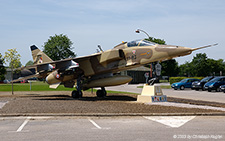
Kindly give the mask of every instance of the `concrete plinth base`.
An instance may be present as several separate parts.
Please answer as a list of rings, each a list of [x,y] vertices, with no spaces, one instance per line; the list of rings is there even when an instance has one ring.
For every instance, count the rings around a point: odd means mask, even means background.
[[[161,86],[151,85],[147,85],[145,84],[142,90],[142,91],[141,95],[152,96],[156,96],[154,95],[160,96],[158,95],[163,95],[162,91],[160,87]]]
[[[156,96],[152,96],[138,95],[137,100],[137,102],[149,103],[150,101],[150,103],[153,102],[166,102],[167,100],[167,96],[166,95]]]
[[[153,85],[154,86],[147,85],[145,84],[142,91],[141,95],[138,95],[137,102],[141,102],[145,103],[150,102],[166,102],[167,100],[167,99],[166,95],[163,95],[163,93],[160,87],[161,86],[157,86]]]

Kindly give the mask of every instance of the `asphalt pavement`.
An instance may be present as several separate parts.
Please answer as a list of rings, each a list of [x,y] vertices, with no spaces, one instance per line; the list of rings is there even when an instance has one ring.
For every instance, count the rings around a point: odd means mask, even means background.
[[[102,141],[127,140],[138,141],[161,140],[205,140],[203,141],[212,140],[225,140],[225,116],[194,116],[196,115],[188,116],[67,116],[48,116],[40,114],[39,116],[34,116],[0,117],[0,132],[1,140],[8,141],[15,140],[19,141],[34,140],[63,140]],[[81,103],[88,105],[92,104],[94,108],[101,108],[105,110],[113,106],[109,106],[95,105],[105,103],[109,104],[111,100],[115,100],[115,96],[110,99],[105,101],[101,99],[100,100],[93,97],[88,97],[88,99],[74,100],[69,97],[66,91],[64,96],[58,95],[63,92],[55,92],[53,98],[51,95],[45,96],[38,92],[34,94],[29,94],[28,96],[20,97],[3,97],[0,103],[0,108],[12,105],[12,107],[17,108],[13,104],[21,103],[23,105],[18,105],[23,109],[30,110],[36,107],[31,105],[34,104],[39,104],[43,106],[35,106],[41,108],[45,107],[44,111],[49,108],[53,111],[53,107],[59,111],[63,106],[63,109],[76,109],[79,105]],[[188,99],[210,101],[224,103],[225,94],[213,92],[211,93],[200,91],[185,90],[183,91],[176,91],[172,89],[163,89],[163,93],[171,97],[185,98]],[[111,87],[107,87],[106,90],[122,91],[136,93],[141,93],[142,89],[137,87],[138,85],[121,85],[123,86]],[[121,101],[115,101],[115,105],[121,105]],[[131,102],[125,97],[119,97],[122,98],[126,98],[128,104]],[[8,103],[7,99],[11,99]],[[29,103],[28,97],[29,98],[31,103]],[[31,104],[29,106],[24,104]]]
[[[132,141],[165,140],[169,141],[176,140],[225,140],[225,131],[224,133],[225,117],[223,116],[140,116],[138,117],[68,117],[4,117],[0,118],[0,132],[1,140],[8,141],[15,140],[19,141],[42,140],[68,140],[75,141],[73,140],[92,141],[113,141],[117,140]]]
[[[201,91],[197,91],[189,89],[182,90],[166,89],[162,89],[164,95],[166,95],[170,97],[182,98],[187,99],[198,100],[212,102],[225,103],[225,93],[221,92],[215,92]],[[136,88],[139,86],[143,86],[143,84],[126,84],[124,85],[117,86],[111,87],[106,87],[106,90],[118,91],[129,92],[134,93],[141,94],[142,90],[142,88]],[[164,83],[160,85],[169,85],[169,83]],[[158,85],[157,83],[156,85]]]

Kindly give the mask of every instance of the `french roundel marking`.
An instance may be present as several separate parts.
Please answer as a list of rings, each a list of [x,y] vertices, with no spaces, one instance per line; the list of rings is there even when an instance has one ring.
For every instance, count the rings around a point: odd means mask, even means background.
[[[57,80],[60,76],[59,74],[56,74],[56,75]]]

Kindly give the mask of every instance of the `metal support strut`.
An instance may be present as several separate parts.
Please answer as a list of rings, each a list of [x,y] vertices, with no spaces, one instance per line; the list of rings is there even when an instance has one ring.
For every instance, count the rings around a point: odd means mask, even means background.
[[[81,76],[78,76],[77,80],[77,84],[76,88],[77,90],[72,91],[72,97],[75,98],[81,98],[83,94],[82,95],[82,91],[81,86],[82,88],[81,81]]]

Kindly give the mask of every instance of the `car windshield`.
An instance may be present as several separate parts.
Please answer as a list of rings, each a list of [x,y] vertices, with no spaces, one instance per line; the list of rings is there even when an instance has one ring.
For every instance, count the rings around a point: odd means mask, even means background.
[[[187,81],[187,79],[184,79],[179,82],[182,82],[183,83]]]
[[[206,82],[212,78],[213,77],[205,77],[207,78],[204,78],[200,81],[202,82]]]
[[[221,79],[222,78],[218,77],[213,79],[209,82],[215,82]]]
[[[152,46],[156,44],[154,43],[149,41],[143,40],[137,40],[129,42],[127,44],[128,47],[141,46]]]

